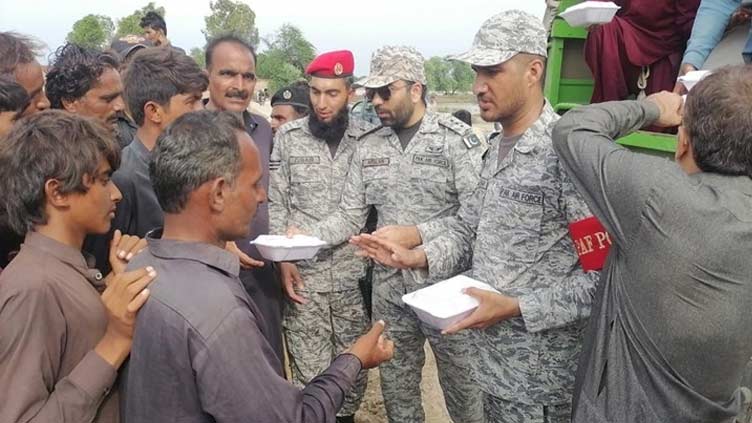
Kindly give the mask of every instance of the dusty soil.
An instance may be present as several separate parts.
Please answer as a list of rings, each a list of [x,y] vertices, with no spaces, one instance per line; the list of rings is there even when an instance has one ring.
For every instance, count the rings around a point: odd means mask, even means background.
[[[438,380],[435,360],[427,343],[426,345],[426,363],[423,369],[423,378],[422,387],[423,405],[426,416],[426,423],[452,423],[447,413],[443,395]],[[381,393],[378,369],[372,369],[369,374],[368,388],[363,402],[356,416],[356,423],[383,423],[387,422]]]

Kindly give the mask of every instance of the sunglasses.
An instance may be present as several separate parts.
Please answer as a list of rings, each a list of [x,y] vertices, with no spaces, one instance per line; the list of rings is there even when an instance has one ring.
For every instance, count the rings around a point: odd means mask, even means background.
[[[409,88],[415,83],[406,83],[405,85],[401,86],[388,85],[376,88],[366,88],[365,93],[365,98],[371,103],[377,94],[384,102],[388,101],[393,93],[403,88]]]

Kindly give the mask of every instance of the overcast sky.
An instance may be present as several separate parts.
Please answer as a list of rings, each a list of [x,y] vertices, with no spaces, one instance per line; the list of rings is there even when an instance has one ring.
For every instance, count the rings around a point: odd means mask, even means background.
[[[285,23],[290,23],[300,28],[318,52],[347,48],[354,52],[356,60],[356,75],[366,74],[371,53],[381,46],[391,44],[411,45],[419,49],[426,57],[458,53],[469,47],[475,33],[483,21],[494,14],[508,9],[519,8],[541,17],[545,8],[543,0],[391,0],[363,1],[325,0],[318,2],[307,0],[243,0],[256,12],[256,24],[262,37],[269,35]],[[0,0],[0,31],[12,30],[33,35],[42,40],[52,50],[63,43],[74,22],[89,13],[108,15],[115,21],[145,5],[149,1],[105,0]],[[205,41],[201,30],[204,26],[204,17],[210,13],[209,0],[158,0],[156,5],[166,7],[168,35],[173,44],[188,51],[193,47],[202,46]]]

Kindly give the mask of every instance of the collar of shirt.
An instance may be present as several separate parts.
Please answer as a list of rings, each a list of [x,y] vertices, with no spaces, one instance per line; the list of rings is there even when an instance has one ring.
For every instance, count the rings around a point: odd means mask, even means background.
[[[145,162],[148,163],[151,161],[152,152],[148,150],[139,138],[135,136],[132,142],[125,148],[131,148],[137,156]]]
[[[173,259],[190,260],[199,262],[216,269],[230,276],[238,277],[240,270],[238,257],[231,253],[223,249],[206,243],[181,241],[169,239],[162,239],[162,229],[156,229],[148,233],[146,237],[150,253],[154,256],[165,260]]]
[[[71,266],[98,289],[104,287],[104,278],[101,272],[93,266],[94,260],[92,256],[86,254],[75,248],[65,244],[34,231],[30,231],[25,237],[24,246],[39,250],[54,257],[62,262]]]
[[[246,110],[245,110],[242,115],[244,123],[246,127],[246,131],[250,134],[252,134],[258,126],[259,124],[257,121],[255,116]]]
[[[514,150],[524,154],[534,152],[536,148],[543,142],[550,143],[550,133],[552,124],[558,119],[558,115],[554,111],[549,102],[546,99],[540,117],[534,122],[532,126],[525,131],[522,136],[514,146]]]

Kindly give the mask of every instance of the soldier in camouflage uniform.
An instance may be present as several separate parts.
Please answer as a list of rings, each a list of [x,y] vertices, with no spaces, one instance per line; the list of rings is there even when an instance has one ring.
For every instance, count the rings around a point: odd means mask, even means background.
[[[372,205],[377,210],[378,226],[401,224],[410,225],[446,216],[453,216],[477,185],[481,160],[485,147],[468,126],[449,115],[426,112],[424,59],[416,50],[406,47],[384,47],[373,54],[370,73],[363,84],[383,124],[363,136],[354,154],[339,210],[318,224],[303,225],[300,229],[337,246],[359,232]],[[425,286],[429,281],[425,271],[398,271],[379,266],[375,269],[373,285],[373,318],[387,321],[386,332],[395,345],[395,357],[389,364],[380,366],[381,385],[389,422],[418,423],[425,421],[420,389],[425,339],[429,340],[436,357],[440,380],[449,413],[456,423],[483,422],[480,392],[467,371],[470,350],[466,334],[443,338],[438,331],[423,324],[401,299],[402,295]]]
[[[284,234],[289,225],[310,226],[337,210],[350,162],[360,136],[374,125],[348,117],[347,100],[351,90],[353,59],[349,50],[319,55],[308,67],[307,72],[311,77],[311,115],[281,126],[276,136],[270,164],[271,174],[269,196],[271,233]],[[330,366],[332,360],[352,344],[367,328],[368,320],[358,282],[365,274],[367,262],[354,254],[356,248],[345,243],[340,243],[307,261],[280,264],[282,282],[291,301],[285,309],[283,322],[294,383],[303,387],[314,377]],[[338,423],[352,422],[366,388],[367,372],[363,371],[353,391],[347,395],[337,418]],[[328,129],[338,127],[337,121],[344,121],[343,134]]]
[[[423,242],[423,247],[409,250],[392,242],[380,242],[374,237],[362,237],[373,258],[392,266],[428,268],[431,277],[443,278],[465,269],[468,249],[472,248],[472,265],[468,276],[491,285],[503,294],[498,294],[470,289],[468,293],[478,298],[481,304],[475,313],[446,332],[451,333],[470,327],[478,351],[471,361],[474,377],[484,393],[485,418],[490,423],[520,423],[569,422],[575,373],[585,324],[588,317],[598,272],[586,273],[579,264],[577,252],[568,234],[568,226],[587,219],[591,213],[565,174],[552,147],[551,136],[552,126],[558,118],[541,93],[546,53],[546,33],[538,19],[519,11],[508,11],[495,16],[484,23],[476,37],[471,51],[456,58],[471,63],[477,74],[474,86],[484,120],[501,122],[504,132],[492,137],[490,149],[484,158],[480,184],[458,213],[459,219],[440,219],[410,228],[401,228],[414,245]],[[376,246],[384,251],[374,253]]]

